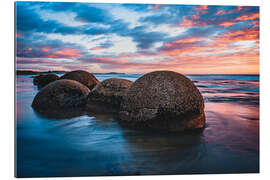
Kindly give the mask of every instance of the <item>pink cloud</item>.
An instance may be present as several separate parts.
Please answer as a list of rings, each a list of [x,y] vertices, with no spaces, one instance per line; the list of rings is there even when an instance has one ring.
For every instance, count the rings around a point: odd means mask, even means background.
[[[225,22],[221,22],[219,25],[226,27],[229,27],[237,23],[238,22],[232,21],[223,21]]]
[[[208,9],[208,5],[202,5],[200,6],[195,8],[195,10],[207,10]]]
[[[152,6],[147,7],[149,8],[147,9],[156,9],[164,5],[160,4],[156,4]]]
[[[93,47],[95,48],[91,48],[91,50],[95,51],[104,49],[101,47]]]
[[[222,43],[234,42],[247,40],[258,41],[259,39],[259,31],[255,29],[246,29],[248,30],[244,30],[230,31],[224,34],[223,34],[216,38],[216,41],[220,42],[218,43],[224,42]]]
[[[259,18],[259,14],[260,13],[257,12],[253,13],[245,15],[240,16],[236,18],[236,20],[241,21],[251,20],[258,19]]]
[[[179,23],[180,26],[190,28],[188,27],[199,26],[203,26],[207,25],[207,23],[199,21],[198,18],[199,20],[199,14],[195,14],[195,15],[188,16],[184,16],[183,20]],[[191,18],[188,18],[189,17]]]
[[[180,26],[187,27],[191,27],[197,24],[196,23],[196,22],[193,21],[186,18],[188,17],[184,16],[183,20],[179,23]]]
[[[243,7],[241,6],[237,6],[237,8],[232,10],[228,12],[229,14],[239,12],[243,10]]]
[[[44,52],[49,52],[49,50],[53,49],[53,47],[45,46],[40,48],[42,49],[41,50]]]
[[[198,26],[202,26],[207,25],[207,23],[199,21],[201,15],[204,14],[208,13],[208,6],[206,5],[202,5],[200,6],[195,8],[196,12],[195,14],[191,15],[184,16],[182,21],[178,24],[181,26],[186,27]]]
[[[82,56],[83,56],[79,51],[78,49],[70,48],[64,48],[66,49],[58,50],[54,51],[54,55],[56,56],[60,56],[68,58],[78,58]]]
[[[226,14],[226,11],[225,10],[221,10],[217,12],[216,15],[222,15]]]
[[[202,5],[200,6],[195,8],[195,10],[199,12],[200,14],[204,14],[208,13],[208,5]]]

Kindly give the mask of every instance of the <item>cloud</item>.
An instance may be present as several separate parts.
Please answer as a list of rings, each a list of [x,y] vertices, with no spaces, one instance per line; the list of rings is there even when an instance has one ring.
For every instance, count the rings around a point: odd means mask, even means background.
[[[213,6],[173,5],[125,4],[117,4],[46,2],[16,2],[16,41],[17,49],[16,55],[18,68],[27,69],[59,69],[63,70],[82,69],[96,72],[111,71],[147,72],[152,70],[169,69],[177,71],[194,73],[199,72],[229,72],[229,68],[223,66],[232,65],[231,72],[238,70],[242,72],[246,69],[250,72],[254,72],[258,69],[259,33],[259,8],[243,6]]]
[[[238,22],[236,22],[232,20],[233,21],[225,21],[218,24],[225,27],[229,27],[234,25]]]
[[[21,34],[37,32],[52,33],[56,32],[58,33],[67,34],[76,33],[77,29],[77,28],[72,27],[64,25],[55,21],[48,20],[46,21],[42,20],[34,8],[32,8],[21,2],[17,2],[16,5],[16,26],[18,33],[23,33]]]
[[[151,5],[147,8],[150,9],[157,9],[162,6],[164,5],[161,4],[154,4],[156,5]]]
[[[33,35],[31,36],[27,36],[25,37],[23,36],[18,39],[16,44],[17,46],[16,50],[17,48],[16,56],[18,57],[39,58],[77,58],[82,56],[83,55],[79,52],[81,47],[76,44],[72,43],[64,43],[63,41],[59,40],[51,40],[46,38],[46,36],[40,35]],[[63,52],[65,53],[60,53]]]
[[[157,42],[163,41],[166,37],[166,35],[165,33],[153,32],[148,32],[146,31],[147,27],[145,26],[135,27],[132,31],[121,33],[119,33],[123,36],[127,36],[132,37],[134,41],[138,43],[138,47],[142,49],[147,49],[151,47],[151,45]]]
[[[235,7],[233,6],[227,6],[222,8],[219,6],[200,6],[193,8],[196,10],[192,13],[194,14],[185,15],[181,21],[179,23],[180,26],[187,27],[202,26],[217,25],[225,27],[237,26],[239,23],[243,23],[243,21],[252,20],[259,18],[259,15],[257,7],[253,8],[249,8],[240,6]]]
[[[259,41],[259,33],[258,29],[247,29],[243,30],[229,31],[225,34],[220,35],[216,40],[220,43],[234,42],[241,41],[251,41],[249,40],[255,41]]]
[[[220,9],[222,10],[217,11],[216,15],[222,15],[226,14],[226,11],[224,9]]]
[[[75,20],[91,23],[100,23],[105,25],[109,25],[109,27],[102,27],[82,25],[77,27],[69,26],[60,23],[56,21],[50,20],[45,21],[38,16],[37,10],[32,9],[25,5],[21,5],[20,2],[17,6],[18,11],[17,16],[17,28],[19,32],[26,33],[40,32],[45,33],[57,33],[65,35],[72,34],[84,34],[91,35],[112,34],[116,34],[120,36],[126,37],[130,37],[138,44],[138,48],[143,49],[147,49],[157,42],[163,41],[166,37],[166,33],[162,32],[147,32],[147,26],[145,25],[138,26],[133,28],[129,28],[130,24],[121,20],[116,20],[111,17],[109,13],[101,9],[94,7],[89,6],[88,4],[68,3],[39,3],[40,9],[60,12],[64,11],[71,11],[76,13]]]
[[[37,58],[51,58],[55,59],[62,58],[69,58],[67,59],[74,58],[78,58],[82,56],[83,56],[78,49],[70,48],[63,48],[57,49],[50,47],[44,47],[40,48],[36,47],[35,48],[31,48],[21,49],[17,51],[17,57]]]
[[[236,20],[241,21],[245,21],[250,20],[259,19],[259,12],[254,12],[256,13],[252,13],[240,16],[236,18]]]
[[[200,5],[200,6],[195,8],[195,10],[200,11],[208,10],[208,5]]]

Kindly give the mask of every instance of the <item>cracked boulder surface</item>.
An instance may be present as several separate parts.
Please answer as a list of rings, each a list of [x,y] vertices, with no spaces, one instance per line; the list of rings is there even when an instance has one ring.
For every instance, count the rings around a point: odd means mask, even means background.
[[[84,108],[84,107],[86,103],[86,99],[90,91],[87,87],[80,83],[76,81],[72,80],[58,80],[56,81],[51,83],[46,86],[39,91],[35,97],[32,103],[32,108],[33,106],[34,110],[40,113],[47,113],[56,114],[59,112],[64,112],[72,110],[75,110],[79,108]]]
[[[81,83],[87,87],[91,90],[96,86],[99,82],[94,75],[88,72],[80,70],[76,70],[78,71],[72,71],[65,74],[61,77],[59,78],[62,79],[68,79],[77,81]]]
[[[111,78],[103,81],[96,86],[89,94],[87,100],[87,111],[96,112],[101,112],[99,113],[106,112],[112,112],[110,113],[118,112],[119,110],[120,105],[126,94],[127,89],[131,86],[132,83],[133,82],[125,79],[115,78]]]
[[[144,75],[135,81],[128,90],[125,98],[121,104],[119,115],[120,122],[130,127],[144,129],[151,129],[161,131],[176,132],[201,128],[203,128],[205,123],[204,102],[203,98],[200,92],[190,79],[181,74],[170,71],[156,71]]]

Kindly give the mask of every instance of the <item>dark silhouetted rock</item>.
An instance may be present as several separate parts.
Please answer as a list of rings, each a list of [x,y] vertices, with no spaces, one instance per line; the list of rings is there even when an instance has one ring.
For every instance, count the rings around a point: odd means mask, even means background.
[[[156,71],[144,75],[134,82],[128,90],[125,98],[121,105],[119,114],[120,122],[128,126],[136,128],[142,128],[173,132],[189,130],[200,128],[203,128],[205,123],[204,102],[202,95],[190,79],[181,74],[170,71]]]
[[[16,75],[33,75],[42,74],[40,72],[32,71],[31,71],[17,70],[16,73]]]
[[[32,107],[38,112],[42,114],[50,113],[52,114],[56,114],[59,112],[57,111],[62,112],[72,110],[72,111],[84,107],[86,103],[86,99],[90,91],[87,87],[80,83],[76,81],[72,80],[58,80],[56,81],[51,83],[41,89],[35,97],[32,103]]]
[[[35,76],[33,80],[33,84],[38,86],[38,88],[42,88],[48,84],[59,79],[59,77],[55,74],[44,74],[46,75],[41,75]]]
[[[67,73],[61,77],[59,78],[62,79],[68,79],[77,81],[81,83],[86,86],[91,90],[96,86],[99,82],[95,77],[94,75],[88,72],[80,70],[76,70],[78,71],[72,71]]]
[[[89,93],[87,103],[87,110],[89,111],[102,113],[103,112],[118,112],[121,103],[126,94],[126,90],[131,86],[132,82],[128,80],[116,78],[112,78],[104,80],[100,83]]]

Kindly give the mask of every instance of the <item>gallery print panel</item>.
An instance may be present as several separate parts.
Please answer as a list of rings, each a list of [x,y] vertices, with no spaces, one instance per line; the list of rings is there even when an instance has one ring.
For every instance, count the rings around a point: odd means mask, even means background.
[[[15,177],[67,177],[92,176],[160,175],[243,173],[259,173],[259,21],[259,6],[219,6],[211,5],[96,3],[64,2],[21,2],[15,2],[15,50],[16,74],[15,156],[16,162]]]

